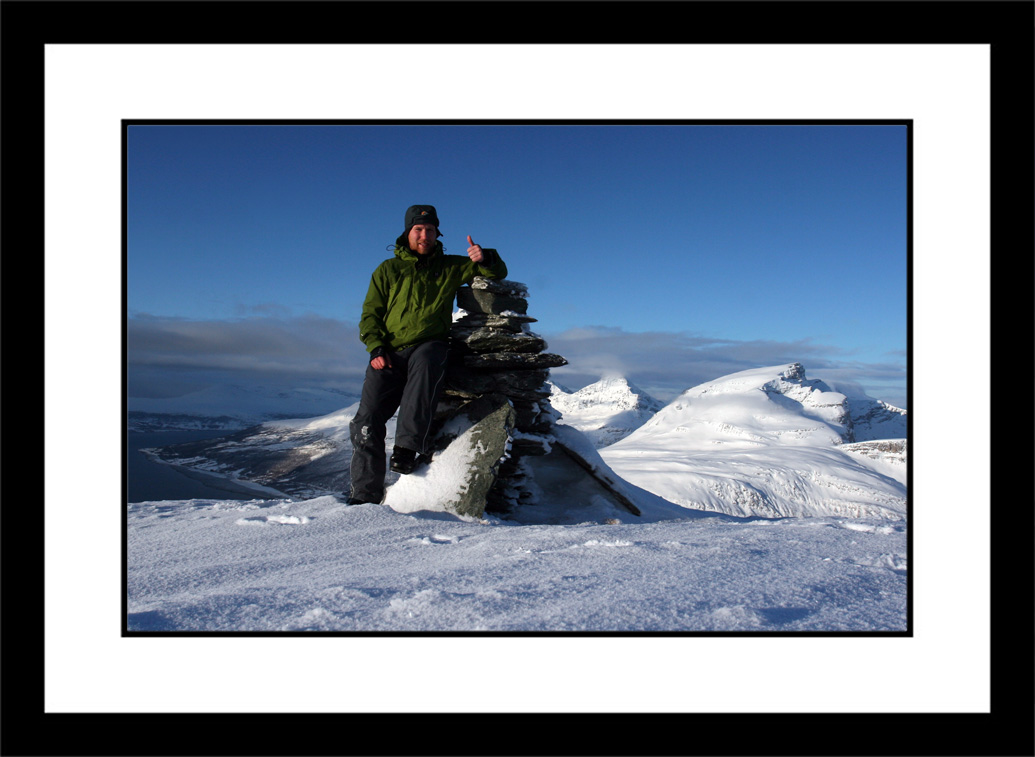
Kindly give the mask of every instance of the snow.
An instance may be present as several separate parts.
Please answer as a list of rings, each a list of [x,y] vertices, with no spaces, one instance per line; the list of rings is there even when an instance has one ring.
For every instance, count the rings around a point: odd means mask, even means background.
[[[577,428],[592,440],[595,447],[603,447],[617,442],[645,423],[663,407],[662,403],[628,382],[624,377],[608,376],[575,392],[571,392],[559,385],[551,382],[551,405],[565,417],[567,423]]]
[[[602,456],[624,479],[682,506],[731,514],[775,517],[824,515],[905,519],[907,509],[905,439],[894,442],[903,449],[901,456],[869,454],[864,444],[843,443],[855,438],[848,398],[819,381],[806,379],[803,367],[795,363],[786,366],[747,370],[689,389],[628,436],[600,451]]]
[[[638,516],[618,506],[589,476],[574,476],[544,456],[533,464],[540,501],[512,518],[458,516],[444,507],[457,485],[465,445],[451,445],[426,470],[396,480],[384,505],[349,506],[336,496],[236,501],[197,499],[127,504],[127,629],[133,631],[398,632],[907,632],[908,537],[904,455],[840,444],[841,396],[820,383],[794,379],[794,365],[772,370],[691,389],[622,441],[599,450],[575,427],[557,424],[555,437],[580,454],[642,512]],[[340,426],[326,418],[309,420],[333,435]],[[708,421],[725,403],[726,428]],[[704,422],[691,425],[688,407],[702,410]]]
[[[906,629],[906,528],[903,523],[872,518],[739,519],[688,513],[686,518],[628,516],[610,524],[595,520],[592,503],[583,522],[564,524],[522,524],[491,518],[476,520],[434,511],[399,512],[382,505],[347,506],[332,496],[300,501],[260,500],[239,502],[200,500],[134,503],[129,505],[128,573],[129,601],[128,628],[132,631],[846,631],[902,631]]]
[[[472,429],[468,428],[458,436],[457,443],[452,444],[436,456],[434,465],[415,471],[412,475],[400,476],[389,487],[386,493],[384,504],[396,511],[403,513],[413,513],[422,511],[447,512],[447,503],[454,501],[453,492],[459,482],[464,481],[466,473],[479,448],[470,443]]]

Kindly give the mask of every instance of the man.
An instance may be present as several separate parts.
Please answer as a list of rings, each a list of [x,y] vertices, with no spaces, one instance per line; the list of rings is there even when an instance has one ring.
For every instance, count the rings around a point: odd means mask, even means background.
[[[468,235],[467,256],[444,254],[436,209],[430,205],[414,205],[407,209],[404,221],[405,229],[395,242],[394,257],[382,262],[373,273],[360,320],[360,337],[370,356],[358,412],[349,426],[353,450],[349,504],[380,503],[384,497],[386,424],[398,409],[395,443],[390,470],[407,475],[427,456],[430,430],[444,380],[455,291],[475,277],[505,278],[508,270],[496,250],[476,245]]]

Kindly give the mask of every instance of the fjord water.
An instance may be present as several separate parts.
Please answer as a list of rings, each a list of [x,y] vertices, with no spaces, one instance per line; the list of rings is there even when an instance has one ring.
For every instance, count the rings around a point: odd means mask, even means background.
[[[223,430],[169,430],[167,431],[127,432],[127,454],[126,469],[128,502],[214,498],[221,499],[244,500],[267,498],[271,495],[235,483],[227,479],[156,462],[140,450],[144,449],[186,442],[217,438],[230,432]]]

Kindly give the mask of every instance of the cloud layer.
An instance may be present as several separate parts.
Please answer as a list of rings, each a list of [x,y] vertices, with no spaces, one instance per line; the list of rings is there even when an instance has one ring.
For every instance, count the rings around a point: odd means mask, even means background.
[[[365,349],[358,339],[358,329],[354,324],[327,318],[309,316],[286,318],[259,317],[214,321],[202,321],[138,316],[127,320],[127,352],[128,393],[130,397],[173,397],[221,383],[249,384],[254,383],[270,386],[308,386],[349,390],[361,384],[366,362]]]
[[[172,397],[221,383],[330,388],[358,394],[367,360],[355,323],[313,316],[284,318],[256,317],[215,321],[197,321],[143,316],[131,317],[127,322],[127,370],[130,397]],[[842,391],[860,392],[905,408],[907,371],[903,355],[889,355],[886,363],[860,363],[836,347],[807,340],[787,342],[717,340],[686,333],[653,332],[633,333],[616,327],[592,326],[553,334],[545,333],[550,351],[565,356],[569,365],[550,371],[554,381],[575,390],[606,376],[620,374],[665,402],[697,384],[749,368],[795,362],[803,363],[809,377],[821,379]]]
[[[810,379],[821,379],[841,391],[856,393],[862,392],[905,408],[907,371],[904,358],[892,356],[882,364],[861,363],[839,348],[809,340],[789,342],[763,341],[730,341],[706,338],[686,333],[654,332],[632,333],[619,328],[596,326],[547,335],[550,351],[563,355],[570,363],[551,372],[552,377],[562,385],[578,388],[607,375],[622,375],[659,399],[668,401],[683,391],[704,382],[745,369],[795,362],[803,364]]]

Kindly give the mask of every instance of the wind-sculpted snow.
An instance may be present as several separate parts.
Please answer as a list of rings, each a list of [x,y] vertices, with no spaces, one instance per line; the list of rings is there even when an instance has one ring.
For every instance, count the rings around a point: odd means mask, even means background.
[[[907,630],[907,551],[904,523],[856,518],[744,519],[686,511],[683,519],[649,513],[600,523],[589,506],[585,520],[562,525],[522,524],[495,518],[473,519],[440,512],[401,513],[380,505],[347,506],[327,495],[316,499],[237,502],[202,500],[133,503],[128,506],[127,627],[130,632],[225,631],[298,632],[666,632],[902,632]]]
[[[726,449],[708,453],[616,446],[601,450],[601,455],[616,473],[626,480],[671,502],[690,508],[743,516],[776,517],[812,517],[816,516],[875,517],[899,520],[906,517],[907,500],[905,484],[877,467],[865,456],[834,447],[768,446],[755,449]]]

